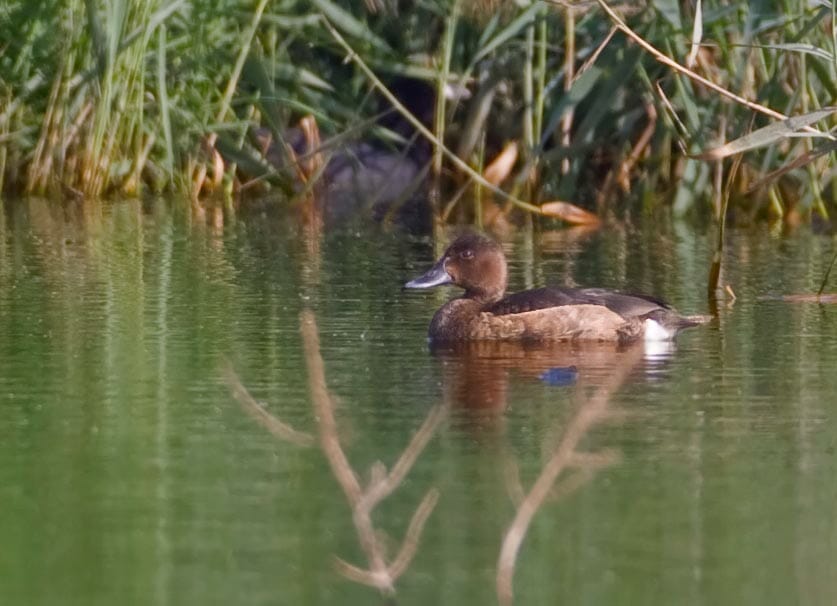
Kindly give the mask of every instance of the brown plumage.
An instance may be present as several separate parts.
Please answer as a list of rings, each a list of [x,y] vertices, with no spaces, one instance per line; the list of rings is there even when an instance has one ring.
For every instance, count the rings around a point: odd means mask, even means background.
[[[524,291],[506,296],[507,268],[505,256],[500,245],[491,239],[475,233],[466,233],[455,240],[431,269],[420,277],[407,283],[406,288],[427,288],[443,284],[455,284],[465,289],[464,295],[447,303],[436,312],[430,324],[429,337],[435,341],[488,340],[544,340],[567,341],[572,340],[628,342],[641,338],[656,340],[670,339],[683,328],[707,322],[710,318],[703,316],[681,316],[671,306],[653,297],[621,293],[598,288],[579,289],[558,287],[550,287]]]

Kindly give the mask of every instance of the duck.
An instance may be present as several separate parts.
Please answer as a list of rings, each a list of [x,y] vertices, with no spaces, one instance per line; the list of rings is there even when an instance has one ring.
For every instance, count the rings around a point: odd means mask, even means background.
[[[643,339],[647,342],[671,341],[682,329],[710,322],[711,316],[681,315],[669,304],[653,296],[626,293],[600,288],[543,287],[510,294],[506,293],[508,272],[506,258],[502,248],[494,239],[477,232],[466,232],[456,238],[427,272],[403,285],[408,289],[426,289],[450,283],[464,289],[464,294],[444,304],[433,316],[427,333],[432,344],[482,340],[537,341],[588,341],[630,343]]]
[[[430,143],[418,133],[414,125],[398,112],[387,99],[379,99],[379,115],[374,124],[403,143],[395,144],[372,135],[372,127],[362,136],[320,149],[311,149],[299,127],[286,130],[283,139],[297,157],[306,157],[321,150],[327,162],[320,176],[319,201],[326,224],[333,226],[345,224],[355,217],[370,217],[376,222],[392,221],[397,225],[417,233],[428,233],[431,226],[431,209],[426,192],[432,149]],[[389,82],[389,90],[413,116],[419,122],[429,128],[433,123],[436,107],[436,88],[427,81],[409,77],[397,77]],[[276,169],[285,170],[287,154],[274,139],[269,128],[258,128],[253,134],[266,161]],[[467,89],[446,88],[444,92],[445,99],[463,99],[468,97]]]

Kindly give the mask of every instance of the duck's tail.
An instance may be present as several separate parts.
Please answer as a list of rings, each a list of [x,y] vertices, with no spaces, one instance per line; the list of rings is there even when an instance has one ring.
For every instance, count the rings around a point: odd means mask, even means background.
[[[687,328],[707,323],[711,321],[714,317],[703,315],[695,315],[683,316],[667,309],[659,309],[645,315],[643,324],[644,328],[643,333],[646,341],[662,341],[671,340],[681,331]]]

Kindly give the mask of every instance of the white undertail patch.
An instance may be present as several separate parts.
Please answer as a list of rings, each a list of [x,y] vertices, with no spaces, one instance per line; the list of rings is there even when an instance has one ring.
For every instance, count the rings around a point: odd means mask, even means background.
[[[665,327],[658,322],[652,319],[646,319],[644,322],[644,339],[646,343],[651,342],[670,341],[674,338],[676,331]]]

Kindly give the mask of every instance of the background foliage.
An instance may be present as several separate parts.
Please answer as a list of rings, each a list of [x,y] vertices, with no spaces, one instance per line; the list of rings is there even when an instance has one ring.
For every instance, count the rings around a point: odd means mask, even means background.
[[[4,189],[38,194],[68,192],[83,196],[181,189],[200,197],[213,187],[235,186],[234,165],[213,159],[212,147],[238,151],[239,168],[256,156],[248,131],[259,124],[279,133],[310,113],[325,138],[345,133],[358,137],[379,109],[366,67],[385,85],[399,74],[422,78],[438,87],[445,81],[469,87],[471,100],[439,106],[434,132],[477,173],[511,140],[521,151],[502,188],[531,203],[562,199],[603,212],[671,204],[678,214],[719,215],[724,179],[723,160],[691,157],[775,122],[771,117],[722,96],[664,64],[615,27],[602,2],[451,0],[280,0],[275,2],[232,0],[77,0],[32,2],[16,0],[0,6],[0,168]],[[830,3],[815,1],[693,3],[661,0],[611,7],[638,36],[670,58],[730,92],[786,116],[807,114],[832,104],[836,89],[834,13]],[[797,128],[767,138],[746,153],[732,189],[733,205],[742,221],[762,216],[828,216],[831,198],[833,139],[824,125],[813,136],[791,137]],[[290,191],[292,175],[278,173],[270,180]],[[447,157],[441,163],[446,175],[455,168]]]

